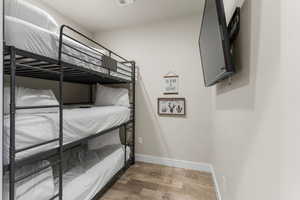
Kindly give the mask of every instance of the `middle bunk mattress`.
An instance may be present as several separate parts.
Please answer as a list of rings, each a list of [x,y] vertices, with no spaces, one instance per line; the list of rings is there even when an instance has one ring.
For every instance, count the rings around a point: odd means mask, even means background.
[[[130,110],[128,107],[118,106],[99,106],[99,107],[64,109],[63,114],[63,138],[64,144],[72,143],[78,140],[98,133],[111,128],[116,127],[130,120]],[[59,138],[59,112],[44,112],[40,113],[31,113],[27,114],[25,113],[19,114],[17,113],[15,121],[15,146],[17,150],[25,148]],[[10,130],[10,120],[9,115],[6,115],[4,121],[4,156],[5,154],[4,163],[5,165],[9,164]],[[49,144],[37,147],[17,154],[17,159],[23,159],[29,156],[58,147],[58,142],[54,142]]]

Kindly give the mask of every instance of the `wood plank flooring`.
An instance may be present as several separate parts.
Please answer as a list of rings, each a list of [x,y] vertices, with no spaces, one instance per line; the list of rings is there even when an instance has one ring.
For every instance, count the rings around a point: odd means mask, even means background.
[[[136,165],[132,166],[104,196],[100,200],[217,200],[212,177],[211,174],[197,171],[175,168],[158,165],[137,162]]]

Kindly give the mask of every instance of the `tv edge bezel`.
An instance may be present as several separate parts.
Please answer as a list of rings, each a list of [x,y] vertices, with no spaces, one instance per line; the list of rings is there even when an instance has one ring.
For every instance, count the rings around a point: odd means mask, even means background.
[[[216,8],[218,17],[220,32],[221,34],[223,51],[225,63],[225,69],[224,73],[220,74],[213,82],[208,84],[206,78],[203,65],[201,63],[203,74],[205,87],[209,87],[214,85],[220,81],[231,76],[235,73],[235,68],[232,60],[233,58],[231,54],[231,47],[226,18],[224,4],[223,5],[223,0],[215,0],[216,2]],[[205,0],[205,3],[202,18],[200,34],[198,44],[201,45],[200,40],[202,32],[203,22],[203,21],[208,0]],[[199,46],[200,50],[200,55],[201,59],[203,58],[201,49]]]

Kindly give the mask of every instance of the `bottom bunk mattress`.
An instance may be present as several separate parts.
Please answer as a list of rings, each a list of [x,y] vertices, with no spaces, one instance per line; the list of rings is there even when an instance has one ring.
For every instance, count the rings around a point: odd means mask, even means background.
[[[124,160],[125,156],[124,151],[125,147],[114,145],[102,148],[99,150],[90,151],[85,157],[83,162],[78,166],[70,170],[64,174],[63,185],[63,200],[91,200],[109,181],[116,173],[124,167]],[[128,161],[130,157],[130,149],[128,146],[127,149],[126,160]],[[56,179],[56,183],[59,181]],[[58,187],[58,184],[54,184]]]
[[[48,168],[31,176],[26,178],[21,181],[18,181],[15,185],[15,200],[48,200],[54,196],[55,187],[54,182],[53,170],[50,166]],[[39,169],[48,166],[50,163],[47,161],[42,161],[35,164],[23,166],[16,170],[16,179],[23,177],[31,173],[35,172]],[[3,193],[2,200],[9,200],[9,173],[5,173],[3,180]]]
[[[113,127],[118,126],[126,122],[130,119],[130,108],[119,106],[100,106],[102,107],[97,107],[74,109],[65,109],[63,113],[63,135],[64,145],[95,134]],[[22,149],[56,139],[59,137],[59,113],[47,113],[25,114],[16,114],[15,143],[16,150]],[[10,131],[10,122],[8,114],[4,120],[4,144],[3,149],[5,157],[4,158],[4,165],[9,164]],[[49,144],[34,148],[17,154],[15,159],[22,159],[32,155],[58,147],[58,142],[54,142]]]
[[[116,173],[124,167],[125,147],[120,145],[109,145],[98,150],[86,151],[83,153],[77,154],[74,159],[74,154],[68,157],[63,161],[70,162],[63,166],[65,168],[70,168],[63,174],[63,200],[92,200],[97,194],[109,181]],[[59,188],[57,175],[58,173],[58,168],[49,168],[39,173],[32,177],[28,178],[16,185],[16,200],[48,200],[58,194],[58,188]],[[35,170],[46,165],[50,161],[43,161],[36,165],[26,166],[21,169],[17,170],[17,174],[23,176],[30,171]],[[8,178],[7,173],[4,180],[4,188],[3,199],[8,200],[9,193]],[[128,161],[130,157],[130,148],[126,147],[127,151],[126,160]]]

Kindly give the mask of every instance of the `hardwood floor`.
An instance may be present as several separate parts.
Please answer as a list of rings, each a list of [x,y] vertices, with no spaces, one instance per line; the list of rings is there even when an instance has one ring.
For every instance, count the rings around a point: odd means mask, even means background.
[[[214,188],[213,181],[211,174],[197,171],[175,168],[157,165],[138,162],[127,171],[122,177],[100,200],[217,200]]]

